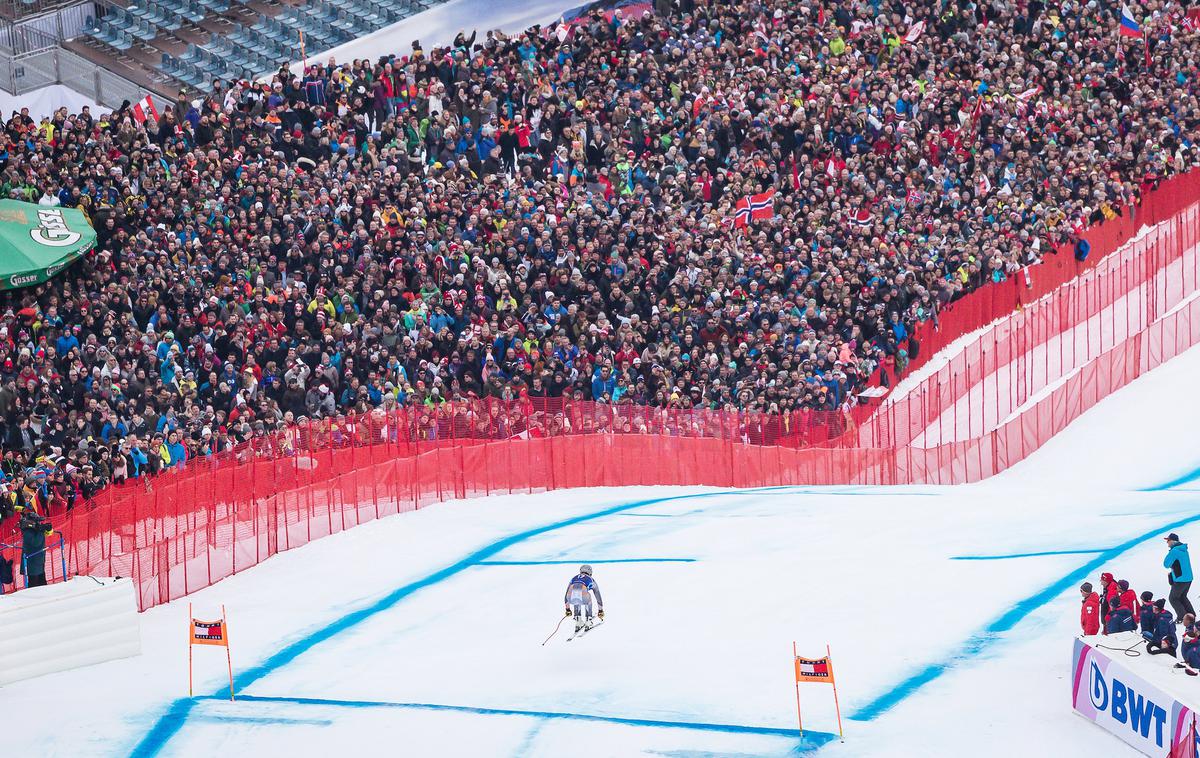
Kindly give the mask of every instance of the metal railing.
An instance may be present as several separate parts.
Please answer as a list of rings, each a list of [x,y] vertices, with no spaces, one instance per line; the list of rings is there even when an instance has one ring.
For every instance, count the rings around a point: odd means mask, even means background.
[[[74,53],[53,45],[53,47],[15,55],[0,50],[0,88],[14,95],[20,95],[54,84],[62,84],[105,107],[118,108],[125,99],[135,103],[148,94],[147,90],[111,71],[104,69]],[[160,111],[173,103],[155,93],[155,101]]]
[[[0,18],[12,21],[19,21],[44,14],[67,7],[78,4],[80,0],[0,0]]]
[[[79,35],[87,28],[89,22],[100,14],[101,6],[90,0],[83,2],[76,1],[72,4],[41,15],[28,17],[18,21],[0,18],[0,47],[14,54],[18,54],[40,50]]]

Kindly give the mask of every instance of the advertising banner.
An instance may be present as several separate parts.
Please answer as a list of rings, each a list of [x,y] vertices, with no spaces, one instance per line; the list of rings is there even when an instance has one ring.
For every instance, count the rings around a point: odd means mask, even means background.
[[[1128,666],[1081,639],[1075,639],[1072,675],[1073,691],[1073,706],[1076,712],[1110,732],[1146,755],[1160,757],[1165,755],[1177,741],[1187,735],[1193,711],[1173,696],[1139,676]],[[1196,694],[1200,697],[1200,684]]]

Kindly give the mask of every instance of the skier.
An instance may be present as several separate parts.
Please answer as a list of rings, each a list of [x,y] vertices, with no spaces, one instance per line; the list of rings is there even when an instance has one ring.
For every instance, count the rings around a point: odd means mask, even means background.
[[[591,595],[595,595],[598,610],[597,615],[600,621],[604,620],[603,600],[597,584],[592,577],[592,566],[585,564],[580,567],[579,572],[570,582],[564,595],[565,613],[567,617],[574,617],[576,634],[591,628],[593,624],[592,602]]]

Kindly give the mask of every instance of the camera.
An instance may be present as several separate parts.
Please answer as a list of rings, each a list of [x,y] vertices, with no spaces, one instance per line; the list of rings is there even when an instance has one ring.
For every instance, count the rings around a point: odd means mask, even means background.
[[[47,527],[48,523],[46,519],[36,512],[32,510],[26,510],[22,512],[20,519],[20,526],[23,530],[27,528],[34,529]]]

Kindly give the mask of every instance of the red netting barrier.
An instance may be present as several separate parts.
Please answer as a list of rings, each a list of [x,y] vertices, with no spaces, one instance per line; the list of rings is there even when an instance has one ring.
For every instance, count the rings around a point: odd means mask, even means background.
[[[129,575],[137,581],[142,610],[196,591],[273,555],[370,520],[450,499],[589,486],[680,484],[744,487],[789,484],[964,483],[994,475],[1028,455],[1104,396],[1200,341],[1200,300],[1189,299],[1197,292],[1200,210],[1188,202],[1200,194],[1200,173],[1171,179],[1147,197],[1134,218],[1115,219],[1088,233],[1094,251],[1083,264],[1062,250],[1030,274],[975,292],[944,311],[938,325],[919,328],[920,364],[953,340],[1000,319],[898,401],[850,412],[801,411],[782,416],[641,407],[553,399],[491,400],[413,408],[314,422],[255,439],[238,449],[194,461],[154,479],[135,480],[103,491],[90,503],[56,520],[64,539],[68,574]],[[47,580],[62,580],[61,555],[52,549],[46,559]],[[1141,223],[1164,222],[1125,247]]]

